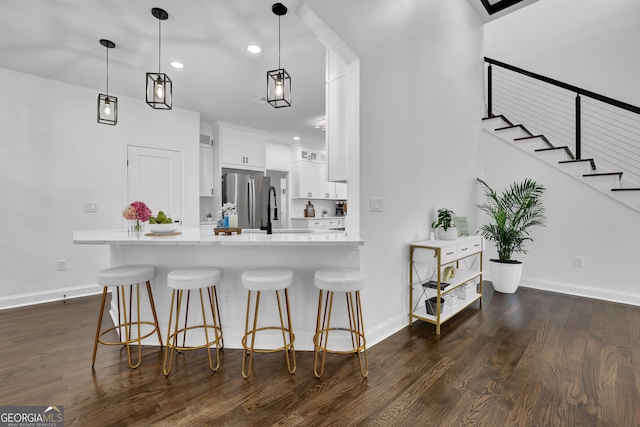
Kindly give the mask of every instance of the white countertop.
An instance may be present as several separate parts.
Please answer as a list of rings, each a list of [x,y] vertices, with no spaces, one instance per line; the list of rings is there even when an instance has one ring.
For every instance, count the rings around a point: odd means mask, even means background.
[[[214,235],[211,227],[182,227],[178,230],[183,234],[167,236],[148,236],[143,234],[139,239],[132,235],[128,235],[127,230],[119,229],[95,230],[85,230],[73,231],[73,244],[148,245],[154,246],[167,245],[185,245],[234,246],[357,246],[364,245],[362,238],[350,236],[343,232],[324,232],[302,233],[278,233],[270,235],[257,232],[244,232],[239,235]]]

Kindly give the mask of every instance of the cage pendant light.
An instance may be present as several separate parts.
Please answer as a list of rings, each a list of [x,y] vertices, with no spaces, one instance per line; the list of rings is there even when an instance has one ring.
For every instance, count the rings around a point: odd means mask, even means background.
[[[278,16],[278,69],[269,71],[267,73],[267,100],[274,108],[291,107],[291,78],[285,69],[280,67],[280,18],[287,13],[287,8],[281,3],[275,3],[272,7],[272,12]]]
[[[115,44],[109,40],[101,39],[100,44],[105,47],[107,52],[106,81],[106,94],[99,94],[97,104],[97,122],[102,124],[111,125],[116,125],[118,116],[118,106],[117,97],[111,96],[109,94],[109,70],[108,66],[109,62],[109,57],[108,55],[109,49],[115,48]]]
[[[172,110],[172,82],[166,74],[160,72],[161,52],[161,21],[168,19],[168,13],[164,10],[160,8],[152,8],[152,15],[159,20],[159,49],[158,72],[150,72],[146,73],[146,103],[155,109]]]

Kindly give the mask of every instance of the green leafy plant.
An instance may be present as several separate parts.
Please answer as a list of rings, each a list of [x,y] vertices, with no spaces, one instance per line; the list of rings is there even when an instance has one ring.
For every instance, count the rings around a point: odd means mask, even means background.
[[[530,236],[530,228],[534,226],[544,226],[546,221],[545,211],[541,199],[545,187],[528,178],[520,183],[516,182],[499,194],[492,189],[482,180],[477,177],[477,182],[482,189],[485,197],[485,202],[476,206],[490,216],[494,222],[480,226],[481,233],[485,238],[495,243],[500,262],[518,262],[511,260],[513,253],[527,253],[524,247],[525,241],[534,241]]]
[[[445,207],[438,210],[438,214],[437,221],[434,221],[431,226],[435,229],[442,227],[445,231],[449,228],[454,226],[453,221],[453,216],[456,214],[451,210],[450,210]]]

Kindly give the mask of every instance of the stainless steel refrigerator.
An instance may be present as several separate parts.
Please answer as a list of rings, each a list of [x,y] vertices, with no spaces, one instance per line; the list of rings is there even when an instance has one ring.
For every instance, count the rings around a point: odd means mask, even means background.
[[[262,225],[266,226],[268,213],[267,210],[268,194],[270,185],[270,178],[263,175],[255,174],[233,173],[223,173],[222,178],[222,203],[231,202],[235,203],[238,216],[238,226],[241,228],[258,228]]]

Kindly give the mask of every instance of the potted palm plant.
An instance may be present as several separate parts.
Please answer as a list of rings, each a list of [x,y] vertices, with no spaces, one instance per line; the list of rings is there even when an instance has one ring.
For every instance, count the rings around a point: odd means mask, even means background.
[[[491,223],[480,226],[481,234],[488,240],[495,243],[498,254],[498,259],[490,259],[491,280],[496,291],[504,293],[514,293],[517,289],[521,278],[523,265],[521,261],[511,259],[514,253],[527,253],[524,247],[525,242],[534,240],[530,235],[530,228],[536,226],[544,226],[546,220],[544,207],[541,200],[545,187],[528,178],[519,183],[516,182],[499,194],[488,186],[483,180],[477,178],[477,182],[482,189],[485,197],[485,202],[476,206],[491,217]]]
[[[432,222],[432,228],[437,229],[439,239],[444,240],[454,240],[458,237],[457,234],[457,230],[455,227],[453,218],[455,214],[453,211],[448,209],[445,207],[438,210],[437,221]]]

